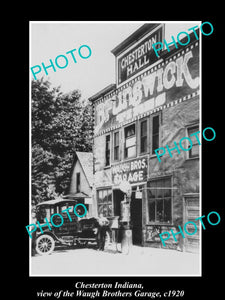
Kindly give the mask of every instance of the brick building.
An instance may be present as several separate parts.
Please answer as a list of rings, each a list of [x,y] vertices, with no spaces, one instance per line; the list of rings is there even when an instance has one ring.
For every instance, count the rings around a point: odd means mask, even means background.
[[[93,102],[93,109],[95,117],[95,129],[93,155],[94,167],[94,177],[93,194],[98,206],[98,213],[102,212],[108,217],[118,216],[122,219],[124,194],[120,188],[121,181],[128,181],[132,187],[131,201],[129,211],[132,227],[133,243],[137,245],[157,247],[163,247],[158,234],[172,229],[176,232],[178,225],[182,226],[185,222],[193,220],[200,215],[199,195],[200,183],[199,155],[200,151],[199,146],[194,136],[190,137],[192,133],[199,131],[200,117],[199,76],[199,42],[192,34],[190,42],[186,46],[172,47],[169,53],[166,49],[160,52],[158,59],[152,48],[152,44],[165,38],[165,24],[144,24],[119,45],[112,50],[116,61],[116,83],[110,85],[89,99]],[[173,238],[166,241],[166,248],[170,248],[196,252],[199,248],[199,235],[196,233],[185,238],[179,237],[176,243]],[[192,145],[191,151],[180,151],[179,155],[176,150],[171,150],[172,158],[168,152],[159,161],[154,150],[168,145],[170,149],[174,148],[174,140],[179,144],[180,139],[188,136],[192,139]],[[184,140],[183,148],[189,149],[189,145]]]

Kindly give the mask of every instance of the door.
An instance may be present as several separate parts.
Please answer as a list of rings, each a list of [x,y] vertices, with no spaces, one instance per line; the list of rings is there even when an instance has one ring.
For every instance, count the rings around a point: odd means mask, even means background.
[[[131,213],[131,220],[132,230],[133,244],[136,245],[142,245],[142,199],[136,199],[136,195],[135,190],[136,192],[136,187],[134,188],[132,188],[131,207],[130,205]]]
[[[185,234],[184,245],[184,251],[188,252],[197,253],[199,252],[200,242],[199,231],[200,229],[199,222],[194,220],[200,216],[199,195],[198,193],[194,193],[192,194],[188,194],[184,195],[184,220],[183,224],[190,221],[196,223],[197,227],[197,231],[194,235],[189,235]],[[187,227],[186,227],[188,232],[194,232],[194,227],[190,223],[190,227],[188,223]]]
[[[114,216],[121,216],[121,201],[125,200],[124,199],[124,194],[121,190],[117,189],[113,190],[113,202],[114,212]]]

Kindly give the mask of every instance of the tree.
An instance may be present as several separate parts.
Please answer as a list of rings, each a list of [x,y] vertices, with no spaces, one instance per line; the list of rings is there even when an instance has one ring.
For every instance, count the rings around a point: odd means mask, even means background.
[[[32,172],[32,200],[33,204],[46,200],[51,199],[57,195],[68,192],[71,170],[74,154],[74,150],[79,151],[92,151],[93,125],[93,121],[90,102],[84,105],[81,99],[81,95],[79,91],[75,90],[69,93],[63,94],[59,88],[51,88],[50,82],[41,80],[32,81],[31,96],[31,118],[32,150],[31,154]]]

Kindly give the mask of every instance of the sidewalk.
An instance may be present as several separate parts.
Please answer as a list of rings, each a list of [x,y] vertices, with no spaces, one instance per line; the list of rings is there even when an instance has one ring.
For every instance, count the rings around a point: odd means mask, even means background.
[[[112,249],[107,250],[103,252],[89,248],[77,249],[71,249],[55,250],[51,255],[43,256],[37,256],[31,257],[30,262],[31,276],[86,276],[154,276],[200,276],[200,260],[199,255],[191,253],[186,253],[173,250],[169,250],[154,248],[133,246],[128,255],[121,254]]]

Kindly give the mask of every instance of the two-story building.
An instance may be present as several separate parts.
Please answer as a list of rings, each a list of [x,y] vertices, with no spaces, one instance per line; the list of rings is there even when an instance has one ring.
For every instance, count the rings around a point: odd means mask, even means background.
[[[111,51],[115,55],[116,67],[116,83],[110,85],[89,99],[92,101],[95,121],[94,147],[93,151],[94,175],[93,196],[97,203],[98,213],[102,212],[106,217],[117,216],[121,217],[121,203],[125,197],[120,188],[121,181],[129,182],[132,187],[130,214],[134,244],[144,246],[163,247],[158,234],[173,229],[175,233],[185,222],[195,220],[200,214],[200,199],[199,195],[200,185],[199,179],[200,175],[199,160],[200,147],[192,133],[199,131],[200,121],[200,103],[199,88],[200,84],[199,57],[199,41],[191,35],[190,43],[185,46],[174,47],[168,52],[165,48],[157,57],[151,45],[165,38],[165,24],[154,24],[150,23],[142,26],[115,48]],[[166,248],[178,249],[195,252],[199,250],[199,232],[183,239],[181,235],[177,235],[178,243],[172,237],[166,241]],[[189,136],[192,141],[192,148],[188,151],[180,151],[179,155],[176,150],[171,150],[172,158],[168,152],[159,161],[154,150],[167,145],[172,149],[175,141],[179,144],[180,139]],[[188,149],[189,145],[184,143],[183,147]]]

